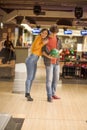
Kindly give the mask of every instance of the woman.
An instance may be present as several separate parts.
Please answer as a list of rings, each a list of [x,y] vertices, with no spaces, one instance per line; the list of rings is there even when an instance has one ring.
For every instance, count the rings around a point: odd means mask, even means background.
[[[7,34],[7,39],[5,40],[4,45],[7,49],[9,49],[13,51],[15,50],[15,48],[12,42],[11,41],[9,36]]]
[[[42,29],[40,33],[35,39],[32,45],[31,51],[31,55],[26,59],[26,64],[27,74],[27,78],[25,84],[26,89],[25,87],[26,91],[25,89],[25,98],[26,96],[28,101],[33,101],[33,97],[32,99],[30,94],[32,82],[34,80],[37,68],[37,62],[39,58],[42,54],[42,47],[47,44],[48,41],[47,38],[49,31],[48,33],[48,29]]]
[[[4,43],[4,46],[7,53],[5,54],[8,56],[5,56],[9,58],[5,59],[9,62],[8,63],[13,59],[16,60],[15,48],[13,44],[10,39],[9,35],[7,35],[7,38]]]
[[[0,64],[8,64],[12,62],[15,63],[15,58],[14,58],[12,54],[11,56],[12,52],[11,54],[12,50],[8,49],[9,48],[4,47],[3,42],[0,42]]]

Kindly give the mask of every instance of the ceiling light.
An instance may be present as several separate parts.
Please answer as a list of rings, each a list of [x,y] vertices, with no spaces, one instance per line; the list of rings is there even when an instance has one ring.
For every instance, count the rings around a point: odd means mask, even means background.
[[[22,26],[30,32],[32,31],[32,29],[29,25],[29,24],[25,18],[25,16],[21,24],[21,26]]]
[[[1,22],[0,24],[0,28],[3,29],[3,23]]]

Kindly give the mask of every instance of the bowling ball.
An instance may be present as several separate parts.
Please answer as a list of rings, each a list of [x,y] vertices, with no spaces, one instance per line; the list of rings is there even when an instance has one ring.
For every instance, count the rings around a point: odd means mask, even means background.
[[[70,51],[71,55],[74,55],[74,50],[72,48]]]
[[[67,49],[66,48],[65,54],[68,55],[70,54],[70,51]]]
[[[54,57],[58,57],[59,55],[59,51],[55,48],[50,51],[50,55]]]

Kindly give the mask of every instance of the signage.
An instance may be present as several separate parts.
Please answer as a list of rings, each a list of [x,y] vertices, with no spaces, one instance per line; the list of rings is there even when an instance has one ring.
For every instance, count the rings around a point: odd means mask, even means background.
[[[81,32],[80,32],[82,36],[87,35],[87,30],[81,30]]]
[[[64,30],[64,34],[68,34],[67,35],[69,34],[70,36],[72,34],[72,30]]]
[[[38,35],[40,33],[40,29],[38,28],[34,28],[32,31],[33,35]]]

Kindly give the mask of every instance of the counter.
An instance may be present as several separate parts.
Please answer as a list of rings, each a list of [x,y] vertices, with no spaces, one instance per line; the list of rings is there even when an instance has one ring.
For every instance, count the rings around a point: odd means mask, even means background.
[[[25,59],[27,58],[28,54],[28,52],[29,48],[27,47],[15,47],[16,59],[16,63],[25,63]]]

